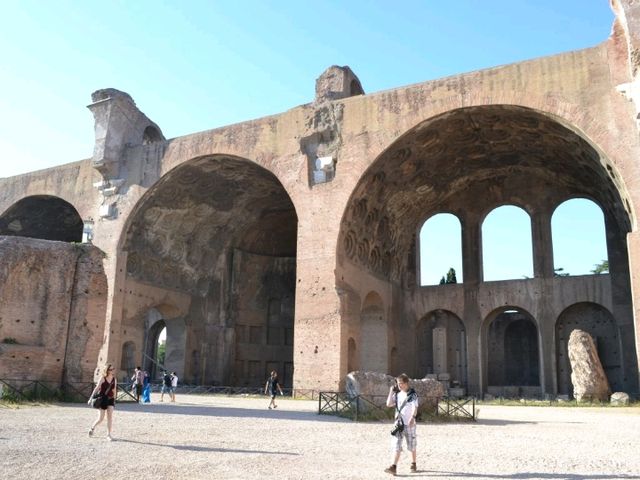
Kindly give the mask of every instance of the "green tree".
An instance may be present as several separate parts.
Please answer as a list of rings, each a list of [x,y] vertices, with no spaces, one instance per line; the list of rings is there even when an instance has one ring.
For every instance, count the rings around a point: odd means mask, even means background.
[[[454,268],[450,268],[448,272],[447,272],[445,284],[456,284],[457,282],[456,273]]]
[[[161,341],[158,345],[157,354],[157,363],[161,365],[164,365],[166,352],[166,343],[165,341]]]
[[[609,273],[609,264],[608,260],[603,260],[598,264],[594,264],[594,269],[590,272],[594,274]]]
[[[559,277],[563,277],[570,276],[570,273],[566,272],[564,272],[564,268],[560,267],[558,268],[554,268],[554,276]]]

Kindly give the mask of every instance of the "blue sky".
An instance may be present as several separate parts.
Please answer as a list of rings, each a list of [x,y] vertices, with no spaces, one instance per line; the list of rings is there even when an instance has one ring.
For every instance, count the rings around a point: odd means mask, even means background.
[[[551,219],[552,247],[555,268],[560,273],[574,275],[591,274],[595,265],[608,259],[604,218],[601,208],[591,200],[575,198],[565,201],[556,208]],[[525,210],[510,204],[495,209],[487,215],[482,224],[483,275],[484,281],[533,278],[533,261],[531,221]],[[463,282],[461,232],[460,221],[453,214],[438,214],[427,220],[420,231],[420,268],[422,285],[436,285],[451,267],[455,269],[458,283]]]
[[[141,110],[157,123],[168,138],[278,113],[313,100],[315,80],[329,65],[350,65],[368,93],[480,69],[593,46],[607,39],[614,19],[607,0],[461,0],[448,2],[428,0],[393,3],[386,1],[172,1],[23,1],[3,2],[0,22],[0,178],[91,157],[93,148],[93,118],[87,108],[92,91],[110,86],[130,93]],[[580,256],[590,265],[599,260],[600,253],[589,252]],[[517,264],[511,274],[514,279],[526,274],[526,264]],[[585,219],[592,218],[586,209],[573,214]],[[568,262],[564,270],[578,273]]]
[[[158,124],[168,138],[280,112],[313,100],[315,79],[331,64],[349,65],[359,77],[366,92],[378,91],[474,70],[596,45],[608,37],[613,19],[608,0],[512,0],[408,1],[395,4],[384,1],[292,1],[123,1],[4,1],[0,18],[0,178],[91,157],[93,146],[93,118],[86,108],[92,91],[110,86],[130,93],[142,111]]]

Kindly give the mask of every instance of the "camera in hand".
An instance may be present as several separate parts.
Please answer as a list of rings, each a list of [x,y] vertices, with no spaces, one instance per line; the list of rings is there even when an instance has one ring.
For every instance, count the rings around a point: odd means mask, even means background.
[[[393,388],[393,392],[397,394],[398,393],[400,392],[400,389],[397,382],[395,382]]]
[[[400,416],[398,420],[397,419],[394,425],[394,429],[390,432],[392,436],[394,436],[403,432],[405,427],[404,423],[401,418]]]

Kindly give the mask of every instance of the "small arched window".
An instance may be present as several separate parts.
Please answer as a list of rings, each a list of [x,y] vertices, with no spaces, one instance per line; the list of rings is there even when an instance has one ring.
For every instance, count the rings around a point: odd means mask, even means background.
[[[143,137],[143,142],[142,140],[143,145],[147,145],[153,143],[159,142],[164,140],[163,136],[157,128],[153,126],[149,126],[144,130]]]
[[[435,285],[449,283],[462,283],[463,279],[462,264],[461,225],[459,220],[454,214],[442,213],[430,217],[422,226],[419,237],[420,247],[420,285]]]
[[[485,219],[482,225],[483,277],[485,281],[491,281],[529,278],[533,277],[533,261],[531,223],[530,217],[526,211],[519,207],[511,205],[504,205],[493,210]]]
[[[602,210],[596,203],[588,199],[576,198],[564,202],[557,207],[551,219],[554,266],[555,275],[562,276],[585,275],[609,272],[606,235],[606,229]]]

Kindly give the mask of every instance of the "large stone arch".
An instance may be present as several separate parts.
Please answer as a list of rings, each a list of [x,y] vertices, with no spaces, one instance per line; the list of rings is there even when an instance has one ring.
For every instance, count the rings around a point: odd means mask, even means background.
[[[530,288],[521,279],[501,282],[491,287],[510,304],[530,303],[534,311],[549,311],[551,303],[562,304],[562,289],[546,297],[529,298],[522,290],[540,291],[533,281],[554,278],[549,223],[553,207],[563,199],[579,196],[594,198],[602,207],[618,270],[612,274],[613,295],[625,299],[619,306],[622,315],[631,322],[631,301],[625,235],[631,228],[630,206],[624,185],[614,166],[581,131],[556,115],[516,105],[502,104],[457,108],[420,122],[400,136],[373,161],[359,179],[347,203],[341,220],[336,252],[336,279],[338,284],[354,285],[375,284],[389,295],[389,335],[391,348],[414,343],[415,327],[407,318],[419,318],[420,312],[442,309],[464,312],[465,326],[470,339],[479,336],[483,319],[480,312],[487,307],[480,302],[489,292],[483,281],[480,226],[485,213],[503,204],[517,205],[530,213],[534,240],[534,277]],[[442,211],[457,215],[462,224],[464,285],[462,290],[449,286],[420,287],[417,275],[416,237],[423,219]],[[546,391],[553,389],[542,367],[553,363],[552,352],[547,350],[546,337],[537,344],[542,351],[538,373],[541,382],[531,388]],[[486,374],[477,362],[469,362],[470,391],[480,393],[487,384]],[[416,364],[416,349],[398,348],[398,368],[410,371]],[[479,342],[469,342],[469,358],[483,358]],[[442,293],[448,287],[457,299],[454,303]],[[544,317],[540,322],[554,322]]]
[[[62,198],[50,195],[35,195],[23,198],[16,202],[0,215],[0,235],[26,237],[68,242],[81,242],[83,238],[83,231],[84,223],[78,211],[73,205]]]
[[[556,366],[558,393],[564,395],[573,395],[573,386],[571,380],[571,367],[568,356],[568,343],[571,332],[576,328],[587,332],[592,336],[596,345],[599,357],[610,385],[612,391],[623,390],[625,382],[624,375],[623,348],[615,318],[607,309],[600,305],[588,302],[582,302],[570,306],[561,313],[557,320],[555,328],[556,340],[555,344],[556,354]]]
[[[119,246],[126,260],[126,272],[116,289],[125,293],[122,329],[138,321],[126,311],[136,311],[139,303],[162,303],[169,295],[179,299],[180,307],[168,318],[185,324],[185,337],[182,351],[183,377],[188,382],[245,385],[262,383],[266,370],[279,370],[281,377],[292,376],[297,215],[290,197],[273,173],[247,159],[229,155],[206,155],[182,163],[165,174],[140,200],[129,217]],[[285,385],[290,384],[292,378],[283,378]]]
[[[337,249],[339,265],[345,259],[395,283],[400,283],[404,273],[415,272],[414,256],[416,229],[422,219],[441,211],[447,211],[464,219],[470,205],[480,216],[498,206],[509,203],[531,212],[538,209],[541,201],[538,191],[555,191],[553,200],[585,193],[598,199],[604,210],[626,232],[631,228],[623,192],[617,188],[620,179],[613,173],[614,169],[596,147],[553,117],[542,112],[514,105],[488,105],[455,109],[422,122],[401,136],[376,159],[361,177],[352,193],[343,215]],[[413,285],[412,279],[404,278],[409,285]]]

